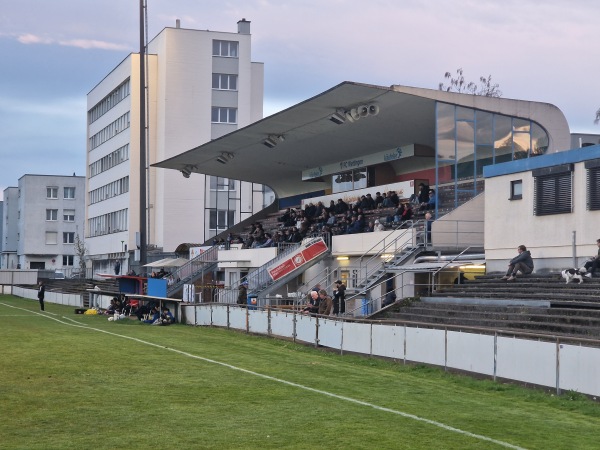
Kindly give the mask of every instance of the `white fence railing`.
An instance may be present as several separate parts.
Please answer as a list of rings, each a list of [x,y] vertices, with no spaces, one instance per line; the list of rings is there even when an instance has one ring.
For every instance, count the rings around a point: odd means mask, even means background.
[[[489,376],[495,379],[508,379],[555,389],[557,393],[569,390],[591,395],[600,395],[600,378],[596,374],[600,373],[600,341],[499,331],[493,334],[474,328],[447,327],[442,329],[434,329],[414,323],[389,324],[355,321],[345,321],[328,317],[317,317],[286,310],[251,308],[241,308],[233,305],[211,304],[184,305],[182,307],[182,323],[201,326],[214,326],[246,331],[252,333],[285,338],[348,352],[391,358],[398,360],[429,364],[462,371]]]
[[[83,307],[83,296],[80,294],[69,294],[56,292],[46,291],[45,294],[44,302],[77,307]],[[12,295],[23,298],[33,299],[37,300],[37,295],[38,291],[35,289],[31,289],[14,286],[12,289]]]

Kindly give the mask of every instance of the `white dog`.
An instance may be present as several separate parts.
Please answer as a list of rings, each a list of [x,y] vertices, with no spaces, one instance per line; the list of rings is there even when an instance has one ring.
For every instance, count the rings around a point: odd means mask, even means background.
[[[574,280],[579,280],[579,284],[583,283],[583,277],[586,271],[585,267],[582,267],[578,269],[566,269],[561,272],[561,276],[566,280],[566,284],[567,284]]]

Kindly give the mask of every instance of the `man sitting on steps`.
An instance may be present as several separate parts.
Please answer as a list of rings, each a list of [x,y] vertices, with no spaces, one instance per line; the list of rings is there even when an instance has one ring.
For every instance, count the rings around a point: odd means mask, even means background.
[[[501,279],[508,281],[515,281],[517,273],[520,270],[523,275],[532,273],[534,266],[530,251],[526,249],[525,245],[520,245],[517,249],[519,254],[510,261],[506,275]]]

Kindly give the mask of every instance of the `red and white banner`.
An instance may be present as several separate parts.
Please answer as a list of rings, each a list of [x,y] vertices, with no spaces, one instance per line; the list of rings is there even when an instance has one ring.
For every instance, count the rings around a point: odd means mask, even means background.
[[[275,281],[290,273],[305,264],[314,259],[328,250],[328,247],[322,238],[315,238],[304,244],[293,254],[284,260],[268,268],[267,270],[272,279]]]

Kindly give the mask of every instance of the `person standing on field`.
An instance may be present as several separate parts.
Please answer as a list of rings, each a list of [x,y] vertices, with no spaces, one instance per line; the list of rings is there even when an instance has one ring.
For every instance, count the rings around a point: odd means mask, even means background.
[[[37,294],[40,305],[40,310],[43,311],[45,310],[44,306],[45,288],[45,287],[42,281],[39,281],[38,284],[38,294]]]

